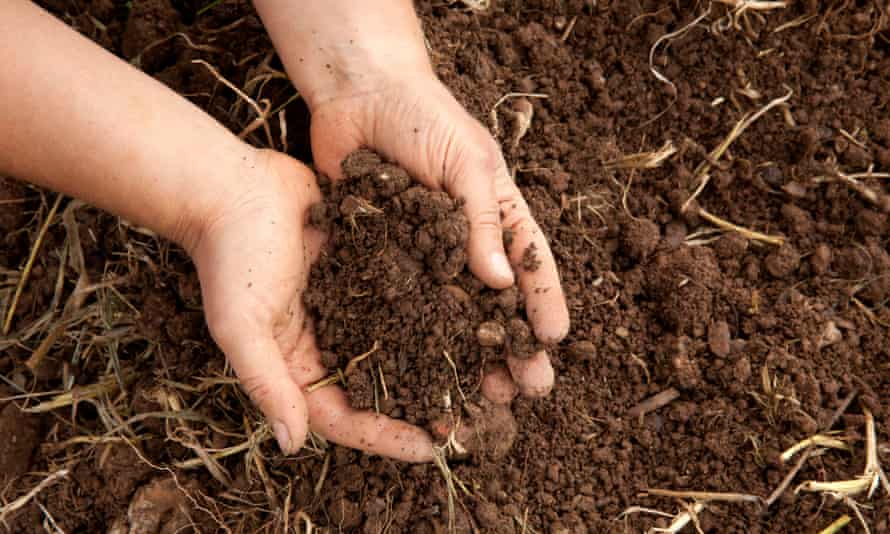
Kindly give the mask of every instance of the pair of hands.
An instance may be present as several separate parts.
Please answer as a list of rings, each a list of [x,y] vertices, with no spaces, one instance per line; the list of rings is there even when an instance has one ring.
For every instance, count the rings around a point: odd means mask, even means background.
[[[283,452],[294,453],[302,446],[309,429],[336,443],[402,460],[420,462],[432,459],[432,438],[423,430],[378,414],[352,409],[340,387],[325,387],[306,395],[303,388],[327,375],[314,340],[313,330],[302,304],[302,291],[325,236],[306,224],[308,207],[321,199],[313,173],[297,161],[277,152],[259,151],[253,175],[241,195],[222,205],[217,218],[199,233],[191,249],[201,281],[206,315],[212,335],[226,354],[246,391],[268,418]],[[535,272],[521,271],[517,279],[537,338],[547,342],[561,341],[569,329],[569,319],[554,260],[546,240],[509,174],[499,147],[486,129],[469,115],[438,80],[432,75],[408,81],[395,81],[371,92],[365,91],[330,98],[313,109],[311,132],[313,153],[320,171],[335,179],[341,178],[340,163],[349,153],[361,147],[371,147],[403,166],[423,184],[463,199],[470,226],[469,255],[471,271],[492,288],[506,288],[515,282],[511,263],[517,266],[526,247],[535,242],[542,264]],[[508,404],[518,392],[531,397],[548,394],[555,376],[547,355],[543,351],[527,361],[507,357],[507,365],[487,369],[481,392],[492,402]],[[504,251],[501,232],[507,227],[515,233],[510,251]]]
[[[250,395],[264,413],[285,453],[297,452],[311,428],[331,441],[404,460],[423,461],[432,459],[432,440],[423,430],[377,415],[351,409],[342,390],[329,386],[305,395],[304,388],[326,374],[301,302],[309,268],[324,237],[305,225],[307,209],[321,198],[312,171],[285,155],[251,148],[194,105],[97,46],[27,0],[5,0],[0,2],[0,94],[5,105],[0,122],[0,172],[82,199],[181,243],[197,263],[208,326]],[[550,249],[509,174],[497,144],[481,124],[471,118],[433,74],[412,0],[355,1],[349,0],[254,0],[287,70],[311,110],[313,152],[320,171],[337,179],[342,159],[357,148],[370,147],[397,162],[426,185],[463,198],[470,223],[469,266],[483,282],[500,289],[518,281],[537,336],[546,341],[560,340],[568,331],[568,315]],[[546,354],[525,361],[507,359],[507,366],[491,369],[483,381],[483,394],[494,402],[508,404],[518,390],[527,395],[545,395],[553,385],[553,371]],[[502,228],[514,231],[510,259],[516,265],[530,242],[536,244],[540,267],[515,279],[502,244]]]

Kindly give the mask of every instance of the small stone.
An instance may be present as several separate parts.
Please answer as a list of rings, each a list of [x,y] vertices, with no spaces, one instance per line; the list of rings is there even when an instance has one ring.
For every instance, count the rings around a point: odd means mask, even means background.
[[[661,238],[660,229],[658,225],[649,219],[630,219],[622,224],[621,245],[623,250],[627,256],[633,260],[642,261],[655,251]]]
[[[547,471],[547,477],[550,481],[555,483],[559,483],[560,465],[559,463],[553,463],[548,466]]]
[[[821,349],[839,342],[843,339],[843,335],[834,321],[828,321],[825,325],[823,329],[818,342],[817,343],[817,348]]]
[[[760,176],[766,184],[774,188],[780,188],[785,182],[784,175],[781,168],[774,165],[770,165],[762,168],[760,171]]]
[[[685,390],[694,389],[699,386],[702,380],[702,374],[697,362],[689,355],[688,351],[689,339],[684,337],[679,339],[674,348],[674,355],[671,359],[675,379],[678,387]]]
[[[505,343],[506,335],[506,331],[503,325],[495,321],[488,321],[481,324],[478,328],[476,334],[479,344],[485,347],[500,347]]]
[[[535,347],[531,329],[526,322],[518,318],[514,318],[509,321],[507,327],[507,336],[509,339],[509,349],[512,356],[521,359],[528,359],[535,353]]]
[[[797,182],[790,182],[781,187],[783,191],[793,198],[800,199],[805,198],[807,192],[805,186],[804,186]]]
[[[800,264],[800,256],[793,246],[786,244],[780,247],[766,258],[764,262],[767,271],[775,278],[785,278],[791,275],[796,271]]]
[[[815,249],[810,259],[811,268],[814,274],[823,275],[827,272],[832,260],[832,252],[830,247],[824,243],[818,245]]]
[[[504,528],[504,524],[503,518],[496,505],[492,503],[480,500],[475,506],[475,516],[479,524],[483,529],[487,529],[491,531],[497,531]]]
[[[734,367],[734,377],[738,382],[743,384],[751,377],[752,373],[751,364],[749,358],[746,356],[742,356],[736,363]]]
[[[458,302],[463,305],[469,305],[472,301],[472,300],[468,293],[460,287],[455,285],[450,284],[444,286],[445,291],[446,291]]]
[[[615,329],[615,334],[619,337],[623,339],[627,339],[628,338],[630,334],[627,328],[620,326]]]
[[[712,353],[717,356],[723,358],[727,357],[730,353],[731,347],[731,341],[729,327],[727,321],[718,321],[710,325],[708,335],[708,341],[709,347]]]
[[[595,358],[597,351],[596,346],[591,341],[585,340],[581,340],[575,342],[568,346],[568,351],[570,355],[582,361],[589,361]]]

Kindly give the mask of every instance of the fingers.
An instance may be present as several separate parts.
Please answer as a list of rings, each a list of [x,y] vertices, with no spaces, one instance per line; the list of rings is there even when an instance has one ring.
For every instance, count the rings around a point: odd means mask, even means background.
[[[498,289],[508,288],[514,281],[514,274],[504,250],[500,211],[496,194],[494,177],[499,173],[506,173],[506,165],[496,144],[486,135],[482,138],[491,143],[485,142],[481,146],[490,145],[476,155],[458,157],[455,178],[449,180],[447,188],[450,196],[464,200],[464,211],[470,226],[468,249],[469,266],[472,272],[481,280],[489,286]]]
[[[351,407],[343,390],[335,386],[326,386],[306,394],[306,399],[311,429],[329,441],[345,446],[407,462],[427,462],[432,460],[433,444],[429,434],[413,425],[371,412],[357,410]],[[311,324],[306,324],[292,351],[288,367],[292,380],[304,389],[326,376],[328,372],[321,363]]]
[[[299,386],[290,376],[286,362],[275,339],[270,335],[240,340],[233,346],[223,347],[244,389],[266,417],[272,428],[281,449],[285,454],[295,454],[304,444],[308,431],[308,412],[305,398]]]
[[[548,355],[545,351],[538,351],[531,358],[521,359],[508,355],[507,362],[511,374],[518,385],[520,393],[524,396],[534,398],[543,397],[549,394],[553,387],[555,374]]]
[[[431,437],[421,429],[410,424],[368,411],[359,411],[350,406],[344,392],[338,387],[328,386],[308,394],[308,406],[312,429],[326,439],[344,446],[358,449],[402,461],[417,463],[431,461],[433,457],[433,443]]]
[[[486,367],[481,387],[482,395],[490,401],[497,404],[507,404],[511,403],[518,393],[518,388],[506,367],[501,364],[493,364]]]
[[[517,268],[519,287],[526,299],[526,312],[539,340],[546,343],[555,343],[561,341],[568,333],[570,320],[555,261],[544,234],[532,217],[527,204],[516,186],[508,176],[504,175],[498,181],[498,192],[503,192],[500,203],[504,227],[513,233],[509,253],[512,264]]]

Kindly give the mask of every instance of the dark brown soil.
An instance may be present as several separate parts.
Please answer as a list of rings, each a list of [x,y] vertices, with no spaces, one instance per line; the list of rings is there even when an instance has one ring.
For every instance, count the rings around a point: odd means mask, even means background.
[[[864,407],[876,414],[879,459],[888,466],[887,398],[890,398],[888,214],[842,182],[821,178],[833,164],[843,172],[890,171],[888,19],[883,6],[873,2],[797,1],[785,9],[748,14],[736,29],[711,26],[728,8],[714,3],[708,21],[661,45],[653,64],[677,90],[672,91],[650,72],[650,47],[703,12],[701,2],[500,0],[482,14],[463,10],[460,2],[418,2],[437,72],[469,110],[484,122],[498,99],[508,92],[542,92],[548,99],[532,99],[534,117],[529,131],[513,149],[512,132],[503,128],[508,163],[543,229],[550,239],[573,317],[566,342],[552,351],[557,377],[554,391],[546,400],[517,399],[515,444],[499,462],[471,458],[451,463],[457,488],[455,529],[493,532],[642,532],[670,521],[641,515],[615,520],[630,505],[676,512],[681,505],[669,499],[640,496],[645,488],[745,492],[766,498],[790,470],[777,457],[786,448],[820,430],[851,390],[859,394],[835,427],[849,437],[851,449],[811,456],[789,489],[765,512],[758,505],[710,505],[698,517],[703,532],[815,533],[851,509],[830,498],[794,491],[805,480],[851,480],[865,468]],[[182,252],[90,208],[72,208],[74,225],[53,222],[16,313],[11,338],[0,341],[4,396],[88,386],[113,375],[116,360],[126,380],[126,390],[27,418],[7,406],[32,406],[47,396],[6,402],[0,428],[32,428],[42,445],[0,460],[2,503],[21,496],[49,473],[67,466],[71,471],[36,498],[65,532],[104,532],[149,500],[165,511],[150,532],[182,526],[182,506],[201,531],[280,532],[306,518],[332,532],[444,532],[448,529],[448,500],[443,479],[435,465],[408,466],[317,442],[295,460],[281,457],[270,440],[258,447],[262,455],[231,454],[215,463],[181,464],[198,457],[193,443],[213,451],[245,443],[259,421],[245,396],[227,378],[223,357],[210,341],[201,316],[196,275]],[[246,2],[228,0],[198,16],[199,1],[146,0],[126,5],[108,0],[43,0],[42,3],[77,29],[139,65],[238,132],[254,118],[236,98],[191,60],[206,59],[240,87],[279,64],[260,23]],[[383,241],[378,217],[357,217],[355,255],[399,247],[385,256],[388,268],[422,273],[407,302],[455,309],[450,319],[470,324],[488,319],[481,311],[459,314],[460,292],[441,294],[441,277],[455,273],[460,261],[440,270],[438,279],[407,240],[430,221],[412,216],[402,242],[394,220]],[[0,307],[4,310],[52,198],[8,180],[0,182]],[[766,113],[712,166],[711,179],[696,204],[731,223],[787,238],[779,248],[711,229],[697,210],[679,209],[694,187],[694,172],[745,113],[793,90],[787,109]],[[76,261],[60,263],[72,233],[79,235],[89,281],[110,283],[86,296],[79,315],[52,345],[40,373],[24,365],[50,331],[41,317],[53,307],[61,269],[59,303],[69,299],[79,274]],[[440,405],[421,380],[439,380],[447,388],[447,361],[401,378],[393,342],[382,343],[380,364],[400,416],[422,422]],[[308,116],[299,98],[286,106],[291,154],[309,161]],[[678,152],[654,169],[621,169],[603,164],[672,141]],[[386,278],[354,281],[352,305],[367,314],[383,309]],[[879,490],[872,499],[857,497],[872,532],[890,532],[889,498]],[[388,330],[360,315],[368,336],[326,360],[332,367],[370,349]],[[44,516],[35,501],[5,520],[13,532],[44,532]],[[295,91],[282,79],[251,85],[250,95],[284,105]],[[674,387],[680,396],[656,410],[631,418],[629,411],[645,399]],[[480,367],[482,349],[459,351],[474,341],[457,337],[454,354],[463,369]],[[481,309],[485,291],[459,274],[456,285]],[[202,49],[193,48],[181,36],[140,52],[164,32],[182,31]],[[342,299],[348,286],[317,287],[321,294]],[[195,416],[185,421],[162,415],[179,406]],[[380,309],[356,295],[381,290]],[[356,275],[383,259],[348,264]],[[442,201],[444,220],[457,220],[455,206]],[[463,373],[462,389],[473,391],[476,378]],[[861,181],[886,194],[886,185],[876,178]],[[175,485],[191,497],[177,500],[169,495]],[[123,432],[114,422],[136,417]],[[362,371],[370,402],[374,385]]]
[[[347,392],[354,406],[378,411],[424,426],[442,417],[451,416],[466,402],[478,403],[484,364],[503,360],[505,351],[520,358],[529,357],[538,349],[528,324],[520,317],[524,308],[516,288],[500,291],[489,290],[467,270],[466,244],[470,228],[459,204],[443,192],[431,191],[413,181],[403,169],[382,161],[375,153],[359,150],[343,162],[344,181],[332,184],[323,179],[324,202],[312,208],[309,221],[329,234],[323,253],[312,269],[304,301],[313,316],[319,348],[325,353],[324,362],[332,371],[345,368],[351,358],[374,351],[346,376]]]

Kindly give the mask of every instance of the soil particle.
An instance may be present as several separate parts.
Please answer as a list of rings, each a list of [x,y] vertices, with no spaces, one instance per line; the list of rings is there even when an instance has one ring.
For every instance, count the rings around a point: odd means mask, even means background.
[[[107,490],[114,498],[124,500],[129,497],[144,478],[152,472],[151,468],[140,461],[138,456],[128,444],[114,444],[105,449],[103,454],[97,459],[98,466],[106,485]]]
[[[832,270],[840,277],[852,280],[861,279],[868,275],[872,268],[873,264],[873,260],[867,249],[860,246],[847,246],[836,250],[831,263]]]
[[[509,351],[512,356],[522,359],[530,358],[534,353],[537,347],[533,334],[527,322],[518,318],[513,318],[508,323],[506,328],[507,336],[509,340]]]
[[[32,455],[40,443],[40,430],[41,426],[39,417],[22,412],[15,403],[9,402],[0,411],[0,436],[4,436],[0,440],[0,480],[8,481],[24,474],[30,470]]]
[[[674,354],[671,361],[674,377],[679,388],[688,390],[694,389],[700,385],[702,378],[702,374],[697,362],[695,361],[694,356],[689,353],[689,347],[692,341],[685,337],[681,337],[676,342],[674,348]]]
[[[522,269],[527,272],[535,272],[540,267],[541,263],[537,256],[537,252],[535,243],[530,243],[523,252],[521,263]]]
[[[476,504],[475,512],[475,516],[481,528],[488,529],[492,532],[505,532],[510,527],[509,520],[500,513],[497,505],[493,503],[485,501],[481,501]]]
[[[885,234],[887,219],[887,214],[878,212],[870,209],[861,209],[856,216],[856,227],[861,236],[881,236]]]
[[[817,275],[823,275],[828,272],[832,259],[832,249],[826,244],[822,243],[816,246],[810,259],[810,264],[812,272]]]
[[[731,348],[731,343],[729,326],[726,321],[718,321],[710,324],[708,335],[708,344],[711,351],[716,356],[725,358],[729,355]]]
[[[621,244],[623,250],[628,257],[637,261],[644,260],[655,251],[661,238],[659,226],[651,220],[645,219],[637,219],[630,218],[622,225]]]
[[[571,343],[568,347],[567,350],[571,356],[579,361],[590,361],[596,359],[597,347],[593,342],[586,340],[582,340]]]
[[[169,0],[142,0],[131,4],[130,13],[122,39],[122,49],[124,56],[130,60],[139,59],[138,65],[147,72],[156,72],[175,61],[175,45],[170,38],[164,41],[179,30],[179,16]]]
[[[660,310],[662,318],[667,325],[681,332],[689,333],[702,325],[705,318],[711,316],[713,305],[713,289],[720,278],[720,270],[712,250],[704,247],[682,247],[670,252],[656,255],[646,271],[647,278],[646,282],[647,292],[656,302]]]
[[[361,365],[354,371],[346,376],[346,386],[352,406],[359,409],[373,409],[375,406],[375,383],[373,379],[373,371],[366,365]]]
[[[800,256],[796,249],[790,244],[784,244],[767,256],[764,262],[765,267],[768,273],[776,278],[786,278],[791,276],[798,268],[800,264]]]
[[[468,417],[459,424],[455,437],[456,441],[470,454],[478,455],[492,461],[502,459],[510,450],[517,436],[518,428],[517,423],[508,405],[497,404],[482,398],[478,404],[470,403],[463,406]]]
[[[159,478],[140,488],[133,497],[129,507],[126,520],[121,522],[122,531],[130,534],[170,534],[187,529],[190,525],[190,503],[173,478]]]
[[[362,513],[357,503],[345,496],[333,501],[329,506],[328,510],[332,523],[341,530],[346,529],[353,529],[359,526],[362,520]]]
[[[749,241],[743,236],[734,232],[730,232],[720,237],[715,243],[713,248],[718,257],[722,259],[737,259],[742,257],[747,251],[749,247]]]

